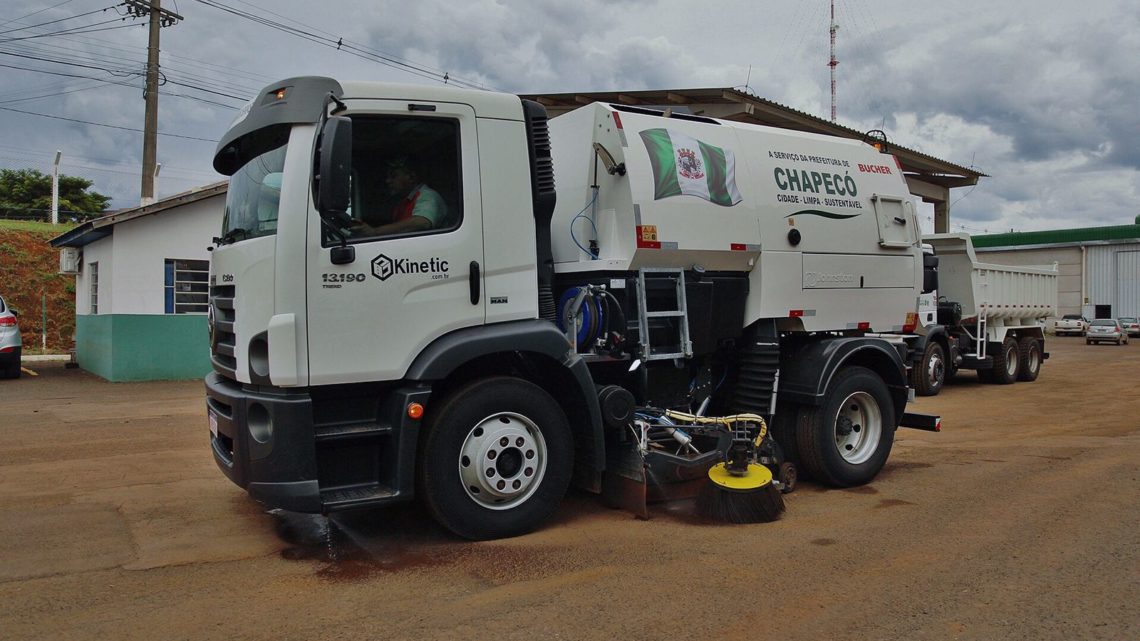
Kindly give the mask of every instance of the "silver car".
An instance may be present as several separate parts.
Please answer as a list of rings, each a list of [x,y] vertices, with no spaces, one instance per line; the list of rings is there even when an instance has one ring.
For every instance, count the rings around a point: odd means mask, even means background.
[[[1120,323],[1122,328],[1129,337],[1136,336],[1140,337],[1140,321],[1134,317],[1121,317],[1117,319]]]
[[[2,297],[0,297],[0,378],[19,378],[21,371],[22,341],[16,313],[9,307]]]
[[[1091,321],[1086,336],[1086,344],[1105,342],[1113,342],[1118,345],[1124,344],[1128,344],[1128,336],[1116,319],[1096,319]]]

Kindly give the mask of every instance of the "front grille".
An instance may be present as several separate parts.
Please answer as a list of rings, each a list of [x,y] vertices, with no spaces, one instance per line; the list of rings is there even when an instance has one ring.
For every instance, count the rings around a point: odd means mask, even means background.
[[[210,340],[212,362],[215,370],[231,378],[236,378],[236,363],[235,352],[236,340],[235,331],[236,311],[234,305],[235,289],[232,285],[210,287],[210,304],[213,317]]]

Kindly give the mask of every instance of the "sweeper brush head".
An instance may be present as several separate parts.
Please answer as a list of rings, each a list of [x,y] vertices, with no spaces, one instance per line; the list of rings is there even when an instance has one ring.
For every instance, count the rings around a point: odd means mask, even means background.
[[[708,473],[709,479],[698,497],[697,512],[706,518],[733,523],[755,523],[775,521],[785,510],[782,494],[774,484],[771,472],[762,465],[750,464],[744,475],[730,474],[724,462],[711,467]]]

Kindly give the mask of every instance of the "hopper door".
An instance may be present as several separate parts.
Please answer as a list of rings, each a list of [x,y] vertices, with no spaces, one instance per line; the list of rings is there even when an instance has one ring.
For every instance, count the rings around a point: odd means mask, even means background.
[[[876,194],[871,198],[878,224],[879,238],[879,243],[882,247],[893,248],[902,248],[914,246],[919,237],[913,203],[908,198],[880,195]]]

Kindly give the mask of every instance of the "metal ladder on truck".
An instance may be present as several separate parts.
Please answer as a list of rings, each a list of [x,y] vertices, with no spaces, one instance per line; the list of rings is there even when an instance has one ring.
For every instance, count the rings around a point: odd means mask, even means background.
[[[690,338],[686,295],[684,270],[679,268],[655,268],[645,267],[638,270],[638,310],[639,334],[641,345],[641,358],[645,361],[687,358],[692,356],[692,344]],[[655,318],[676,318],[678,334],[676,346],[680,351],[654,351],[649,334],[650,320]],[[674,304],[673,309],[653,311],[648,310],[648,285],[666,280],[672,284],[674,295],[671,300]]]

